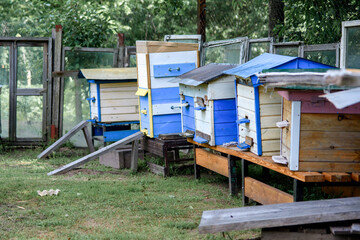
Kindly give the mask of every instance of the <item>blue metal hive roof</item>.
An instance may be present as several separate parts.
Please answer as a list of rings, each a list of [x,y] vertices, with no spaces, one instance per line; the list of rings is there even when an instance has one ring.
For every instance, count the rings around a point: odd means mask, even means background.
[[[286,63],[293,60],[297,59],[299,57],[293,57],[274,54],[266,53],[263,54],[243,64],[238,67],[228,70],[224,71],[225,74],[239,76],[237,77],[247,78],[265,69],[270,69]]]

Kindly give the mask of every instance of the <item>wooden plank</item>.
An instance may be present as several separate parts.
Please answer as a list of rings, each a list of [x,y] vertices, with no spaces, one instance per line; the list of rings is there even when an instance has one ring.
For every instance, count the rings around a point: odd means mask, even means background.
[[[162,176],[165,176],[165,167],[161,166],[151,162],[148,162],[147,164],[149,168],[152,173],[158,174]]]
[[[200,148],[196,148],[196,164],[211,170],[220,174],[224,176],[229,177],[228,163],[228,159],[225,157],[218,155],[214,154],[210,152]]]
[[[158,41],[136,41],[136,52],[139,53],[149,53],[168,52],[189,51],[197,51],[199,47],[199,45],[198,44],[188,43],[166,42]]]
[[[341,163],[327,162],[300,162],[299,169],[299,171],[315,171],[313,170],[324,172],[322,171],[329,172],[352,172],[352,171],[356,172],[360,171],[360,164],[358,163],[350,163],[346,162]]]
[[[264,205],[268,204],[287,203],[293,202],[293,196],[289,194],[263,183],[250,177],[245,177],[245,196],[255,201]]]
[[[81,122],[74,127],[68,132],[59,139],[49,147],[37,156],[38,159],[44,158],[48,156],[49,154],[57,149],[64,143],[73,136],[80,130],[87,126],[88,122],[85,120]]]
[[[353,181],[359,182],[360,180],[360,173],[356,172],[352,173],[351,172],[351,177]]]
[[[352,149],[340,149],[342,150],[332,149],[327,150],[321,149],[308,149],[306,150],[300,150],[300,162],[314,162],[312,161],[320,162],[324,162],[322,161],[329,162],[354,162],[352,163],[360,162],[360,158],[359,151],[355,151]]]
[[[258,228],[265,228],[296,225],[342,221],[360,219],[360,197],[356,197],[354,198],[349,198],[311,201],[287,203],[272,205],[255,206],[238,208],[204,211],[202,217],[199,227],[199,233],[212,233],[230,231],[251,229]]]
[[[61,105],[60,107],[61,85],[61,80],[58,76],[53,79],[53,87],[52,92],[53,96],[52,103],[52,120],[51,124],[55,129],[55,135],[50,137],[54,138],[58,138],[58,136],[62,133],[59,133],[60,121],[60,113]],[[53,29],[52,34],[54,41],[54,51],[53,62],[54,60],[53,67],[53,71],[60,71],[61,69],[62,41],[62,29],[61,25],[57,25],[56,28]]]
[[[46,174],[49,176],[64,173],[72,169],[82,165],[90,161],[95,159],[104,154],[114,150],[120,146],[122,146],[134,141],[140,140],[143,135],[141,132],[137,132],[114,143],[97,151],[77,160]]]
[[[138,140],[134,140],[132,143],[131,160],[131,168],[133,171],[137,171],[138,167],[138,156],[139,146],[139,142]]]
[[[349,240],[353,239],[355,240],[355,238],[351,238],[343,236],[335,236],[331,234],[313,233],[293,232],[272,231],[263,231],[261,236],[261,240],[268,240],[281,239],[300,240],[304,239],[309,240]]]
[[[336,150],[351,149],[355,151],[359,151],[360,141],[360,132],[336,132],[314,131],[301,131],[301,140],[300,149],[302,150],[319,149],[332,151]]]
[[[339,114],[320,114],[302,113],[301,118],[301,130],[312,131],[317,131],[340,132],[345,132],[343,131],[352,132],[360,132],[360,114],[343,114],[343,119],[339,122]]]
[[[235,156],[239,158],[246,159],[246,160],[275,171],[304,182],[324,182],[325,180],[324,176],[317,172],[300,172],[302,171],[297,172],[291,171],[285,166],[278,164],[274,163],[270,157],[264,157],[258,156],[250,152],[245,152],[239,151],[239,149],[235,147],[211,146],[207,144],[200,144],[194,141],[190,138],[188,138],[187,141],[196,145],[212,149],[216,151]]]
[[[120,99],[116,100],[111,100],[101,101],[101,108],[106,107],[116,107],[125,106],[134,105],[138,105],[138,99]]]
[[[325,180],[329,182],[351,182],[351,175],[347,173],[337,172],[323,172],[324,177],[325,175]]]
[[[85,125],[82,129],[87,145],[91,153],[94,152],[95,152],[95,150],[91,137],[90,132],[88,130],[87,126]]]
[[[77,77],[78,77],[79,73],[79,70],[71,70],[67,71],[56,71],[52,72],[52,77],[60,77],[64,78],[65,77],[70,77],[75,78],[77,79],[74,80],[78,80]]]
[[[104,122],[113,122],[130,121],[139,121],[139,114],[137,113],[133,113],[135,114],[118,115],[105,115],[105,114],[101,116],[101,121]]]

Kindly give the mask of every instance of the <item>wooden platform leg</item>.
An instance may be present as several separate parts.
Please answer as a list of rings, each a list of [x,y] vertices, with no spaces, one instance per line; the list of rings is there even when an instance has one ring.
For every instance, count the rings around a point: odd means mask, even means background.
[[[294,202],[303,201],[303,192],[304,186],[303,182],[300,181],[296,179],[293,179],[293,198]]]
[[[139,140],[134,140],[132,143],[131,160],[131,168],[133,171],[137,171],[138,167],[138,158],[139,144]]]
[[[249,200],[245,195],[245,177],[247,177],[248,173],[248,163],[245,159],[241,159],[241,168],[242,174],[240,175],[242,175],[241,179],[242,187],[242,200],[243,206],[248,205],[246,204],[250,201]]]
[[[91,152],[95,152],[95,150],[92,139],[91,138],[90,134],[88,130],[87,126],[84,126],[82,129],[86,142],[90,152],[93,153]]]
[[[237,196],[238,192],[238,184],[236,168],[236,157],[232,156],[233,155],[229,155],[227,156],[228,160],[229,178],[229,186],[230,194],[233,196]]]
[[[200,179],[200,166],[197,165],[196,160],[196,148],[197,148],[195,144],[193,145],[194,159],[194,171],[195,179]]]
[[[165,164],[164,175],[165,177],[169,176],[169,163],[168,148],[166,144],[164,144],[163,149],[164,160]]]

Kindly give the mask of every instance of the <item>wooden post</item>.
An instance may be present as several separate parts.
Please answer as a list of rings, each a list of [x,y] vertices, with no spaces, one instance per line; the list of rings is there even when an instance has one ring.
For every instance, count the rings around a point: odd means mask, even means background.
[[[95,152],[95,150],[91,136],[89,131],[86,125],[82,128],[82,130],[84,134],[85,139],[88,147],[91,153],[94,152]]]
[[[233,156],[229,154],[227,157],[228,159],[229,177],[229,186],[230,194],[233,196],[237,196],[238,192],[238,184],[236,170],[236,157]]]
[[[249,200],[245,195],[245,177],[247,177],[248,173],[248,163],[245,159],[241,159],[242,179],[242,202],[244,207],[249,201]]]
[[[200,34],[202,37],[202,41],[205,42],[206,40],[206,0],[198,0],[197,3],[197,34]]]
[[[133,171],[137,171],[138,167],[138,158],[139,144],[139,140],[134,140],[132,143],[131,160],[131,168]]]
[[[125,44],[124,42],[125,38],[124,33],[118,33],[118,54],[117,67],[121,67],[119,68],[125,67]]]
[[[296,179],[293,179],[293,198],[294,202],[303,201],[303,183],[300,181]]]
[[[196,148],[197,148],[196,144],[193,145],[194,159],[194,171],[195,179],[200,179],[200,166],[197,165],[196,160]]]
[[[54,77],[52,87],[53,85],[52,94],[53,92],[52,104],[52,108],[51,131],[51,138],[53,139],[57,139],[60,135],[59,131],[60,119],[60,106],[61,84],[61,79],[58,77]],[[53,64],[53,69],[55,72],[61,70],[62,40],[62,26],[60,25],[56,25],[56,26],[52,31],[52,37],[54,42],[53,47],[54,45]]]

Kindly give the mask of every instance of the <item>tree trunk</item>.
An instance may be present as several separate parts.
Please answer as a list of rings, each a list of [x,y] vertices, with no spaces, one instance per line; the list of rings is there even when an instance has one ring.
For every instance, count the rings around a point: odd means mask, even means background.
[[[268,32],[268,36],[271,37],[277,37],[277,33],[274,33],[274,29],[277,24],[284,24],[284,4],[283,0],[269,0],[269,17]]]

